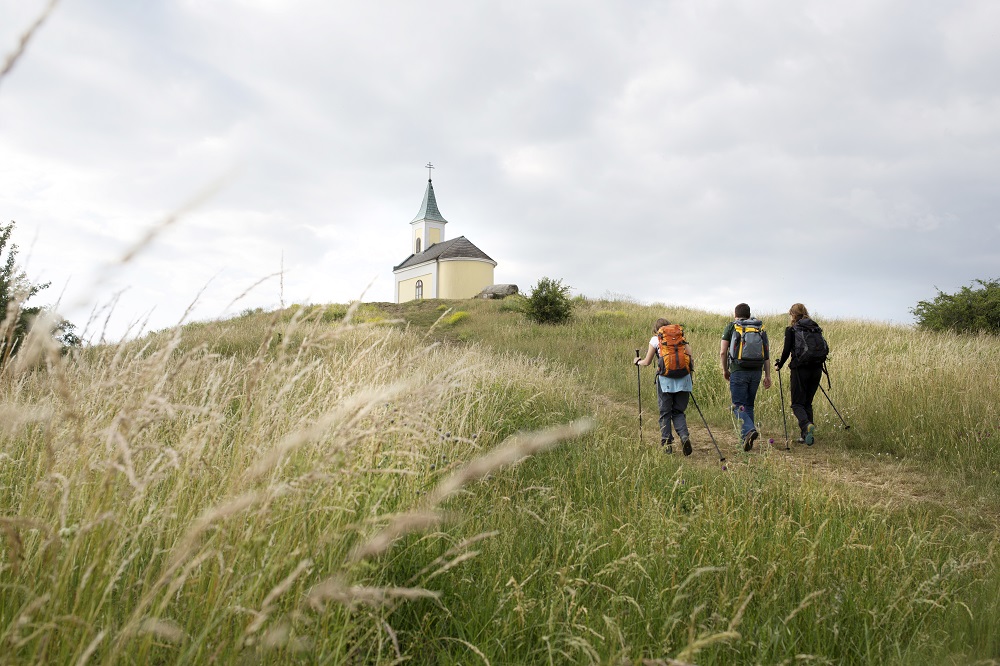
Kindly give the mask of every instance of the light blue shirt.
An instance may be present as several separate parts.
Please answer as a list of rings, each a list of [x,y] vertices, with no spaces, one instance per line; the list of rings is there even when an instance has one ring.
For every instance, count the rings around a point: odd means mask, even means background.
[[[685,391],[690,393],[693,389],[692,373],[682,378],[671,378],[663,376],[657,376],[660,386],[660,390],[664,393],[676,393]]]

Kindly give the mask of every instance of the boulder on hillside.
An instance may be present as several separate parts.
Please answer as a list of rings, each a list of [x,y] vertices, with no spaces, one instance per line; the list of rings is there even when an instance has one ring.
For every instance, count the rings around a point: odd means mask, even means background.
[[[502,299],[519,293],[517,285],[511,284],[495,284],[485,288],[474,298],[487,299]]]

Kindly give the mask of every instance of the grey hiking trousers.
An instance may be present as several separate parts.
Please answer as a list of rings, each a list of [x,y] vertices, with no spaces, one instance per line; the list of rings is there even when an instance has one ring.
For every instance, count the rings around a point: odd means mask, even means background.
[[[690,392],[684,391],[673,393],[666,393],[661,390],[660,383],[655,381],[659,408],[659,422],[661,433],[661,440],[669,442],[673,441],[671,425],[681,439],[689,436],[685,413],[690,397]]]

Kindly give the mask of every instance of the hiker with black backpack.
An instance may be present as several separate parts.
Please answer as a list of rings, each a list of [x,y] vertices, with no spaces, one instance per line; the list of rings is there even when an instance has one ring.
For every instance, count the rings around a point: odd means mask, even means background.
[[[752,317],[749,304],[741,303],[734,308],[734,320],[728,324],[722,335],[720,352],[723,374],[730,387],[732,410],[741,423],[741,435],[744,451],[750,451],[759,436],[754,419],[754,405],[762,374],[764,388],[769,389],[772,383],[770,374],[768,337],[761,320]]]
[[[636,366],[648,366],[657,358],[657,371],[655,379],[659,410],[659,422],[661,433],[661,445],[667,453],[672,453],[673,434],[672,429],[676,431],[681,443],[683,453],[686,457],[693,452],[685,413],[693,387],[694,364],[690,346],[684,337],[683,328],[677,324],[671,324],[666,318],[658,318],[654,325],[646,356],[634,360]]]
[[[798,422],[801,434],[797,441],[810,446],[815,443],[815,426],[813,420],[813,399],[819,386],[825,369],[824,365],[829,352],[829,347],[822,334],[822,329],[811,319],[805,306],[800,303],[794,303],[789,310],[790,324],[785,330],[783,350],[781,356],[775,363],[776,370],[780,372],[785,362],[790,358],[789,365],[791,377],[791,409]]]

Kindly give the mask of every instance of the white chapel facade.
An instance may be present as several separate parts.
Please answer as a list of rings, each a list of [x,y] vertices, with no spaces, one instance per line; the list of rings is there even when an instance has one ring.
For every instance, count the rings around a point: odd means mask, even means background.
[[[439,211],[431,178],[429,176],[420,210],[410,223],[411,227],[410,255],[393,269],[395,286],[395,302],[400,303],[417,299],[465,299],[474,297],[485,288],[494,284],[494,271],[497,263],[463,236],[448,241],[445,237],[445,228],[448,223]]]

